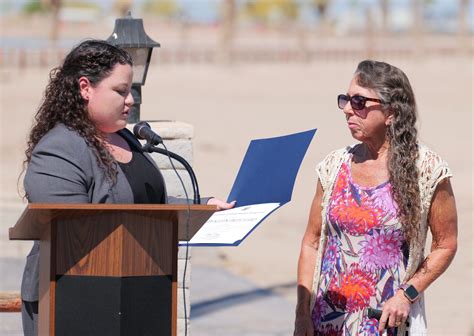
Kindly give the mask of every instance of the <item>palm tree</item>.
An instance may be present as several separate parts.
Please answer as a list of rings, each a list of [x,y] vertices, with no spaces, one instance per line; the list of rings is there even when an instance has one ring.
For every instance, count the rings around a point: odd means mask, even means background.
[[[389,12],[390,0],[380,0],[381,13],[382,17],[382,31],[385,35],[389,30],[388,26],[389,24]]]
[[[278,21],[278,23],[287,23],[288,21],[293,22],[298,18],[299,11],[298,0],[247,0],[244,6],[245,13],[255,20],[265,24],[267,24],[271,21]]]
[[[413,19],[412,32],[414,36],[418,36],[422,33],[423,29],[423,19],[422,15],[423,9],[423,0],[412,0],[411,2]]]
[[[131,9],[133,0],[115,0],[113,5],[114,9],[118,12],[120,17],[125,17]]]
[[[318,14],[319,18],[319,22],[318,29],[320,34],[325,36],[327,32],[328,33],[330,29],[330,25],[328,21],[328,17],[327,15],[329,6],[331,1],[329,0],[313,0],[312,5],[315,9]]]
[[[458,19],[459,25],[458,32],[461,48],[465,50],[465,51],[469,51],[471,45],[469,35],[469,10],[470,0],[460,0],[459,4]]]
[[[221,10],[220,31],[218,51],[218,60],[223,63],[227,63],[231,62],[232,48],[234,38],[235,34],[236,16],[237,12],[236,4],[235,0],[224,0],[222,4]]]
[[[469,13],[469,9],[470,1],[472,0],[460,0],[459,7],[458,15],[459,27],[459,33],[463,35],[468,35],[469,33],[469,19],[468,21]]]
[[[57,41],[57,40],[59,36],[59,31],[60,27],[59,16],[60,9],[62,5],[62,0],[41,0],[41,7],[45,9],[47,9],[51,11],[52,19],[52,23],[50,33],[50,38],[53,42]]]
[[[415,58],[423,57],[424,52],[424,46],[423,35],[424,31],[423,16],[423,9],[425,2],[429,1],[431,0],[411,0],[411,6],[412,14],[413,22],[412,20],[411,34],[414,41],[412,45]]]
[[[175,19],[179,14],[180,10],[179,6],[175,0],[162,0],[158,1],[154,0],[148,0],[144,2],[142,9],[145,13],[152,14],[159,17],[164,19],[171,20]],[[130,5],[131,7],[131,2]]]

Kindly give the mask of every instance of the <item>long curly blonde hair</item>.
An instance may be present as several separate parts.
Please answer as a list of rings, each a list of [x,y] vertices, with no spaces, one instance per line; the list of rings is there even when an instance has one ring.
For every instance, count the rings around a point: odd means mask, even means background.
[[[418,182],[419,172],[416,162],[419,157],[416,123],[417,117],[417,111],[414,93],[407,77],[403,71],[387,63],[368,60],[359,63],[355,74],[357,82],[360,86],[374,90],[382,101],[383,110],[393,114],[393,119],[387,130],[387,136],[390,144],[388,154],[388,168],[393,197],[398,206],[398,214],[404,230],[405,238],[409,241],[417,240],[421,218],[421,206],[420,191]]]

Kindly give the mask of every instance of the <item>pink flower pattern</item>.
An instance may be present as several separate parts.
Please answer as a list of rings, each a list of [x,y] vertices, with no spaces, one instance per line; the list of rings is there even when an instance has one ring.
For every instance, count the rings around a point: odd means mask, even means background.
[[[341,167],[335,186],[329,208],[328,216],[330,221],[337,224],[342,230],[352,235],[361,236],[380,224],[380,218],[385,209],[379,207],[371,200],[370,195],[364,193],[351,183],[350,170],[349,166],[344,163]]]
[[[340,270],[341,266],[341,244],[340,240],[333,236],[329,236],[327,242],[325,252],[325,257],[322,264],[322,273],[325,274],[332,275],[335,270]]]
[[[360,256],[360,263],[365,269],[371,272],[375,272],[379,269],[389,269],[400,264],[402,255],[401,248],[403,242],[400,230],[396,230],[392,227],[385,230],[373,230],[373,234],[365,234],[365,240],[359,242],[359,246],[363,247],[359,250]]]
[[[320,329],[316,332],[316,330],[314,336],[339,336],[344,335],[342,326],[335,326],[329,323],[325,325]]]
[[[357,263],[353,263],[347,273],[342,274],[341,280],[338,284],[336,277],[332,277],[327,294],[330,301],[336,306],[347,312],[356,312],[368,306],[370,298],[375,295],[375,287],[376,283],[375,276],[362,270]]]
[[[323,317],[328,306],[323,296],[323,291],[322,293],[321,289],[316,297],[315,304],[312,313],[312,317],[313,321],[318,322],[320,323],[322,318]]]
[[[389,190],[390,185],[388,183],[386,187],[379,188],[375,188],[371,194],[369,198],[370,203],[372,203],[374,207],[381,209],[390,219],[395,218],[397,214],[398,208],[391,196],[391,190]]]
[[[352,181],[350,164],[347,162],[342,164],[336,179],[328,208],[327,221],[329,221],[326,246],[323,252],[319,289],[312,315],[315,328],[315,335],[378,335],[378,321],[364,317],[364,308],[369,307],[380,309],[383,304],[401,284],[405,273],[407,255],[402,254],[402,247],[406,245],[401,224],[397,216],[397,206],[392,196],[390,183],[386,182],[378,186],[370,188],[361,187]]]
[[[369,319],[365,317],[364,317],[360,326],[359,335],[362,336],[377,336],[379,335],[378,330],[378,321],[375,319]]]

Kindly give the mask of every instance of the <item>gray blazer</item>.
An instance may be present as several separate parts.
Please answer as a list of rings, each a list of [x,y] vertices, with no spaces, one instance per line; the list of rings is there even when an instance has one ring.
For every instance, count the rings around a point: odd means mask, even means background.
[[[117,182],[113,185],[108,181],[103,171],[99,166],[92,150],[78,133],[69,129],[64,124],[58,124],[45,135],[34,148],[26,173],[24,181],[24,187],[28,201],[32,203],[114,203],[125,204],[134,202],[133,193],[129,183],[121,168],[117,164]],[[24,301],[39,301],[39,242],[35,241],[31,251],[28,255],[21,286],[21,296]],[[121,129],[118,133],[129,141],[134,146],[141,151],[141,145],[131,132],[126,129]],[[166,197],[168,203],[185,203],[187,200]],[[148,160],[159,170],[152,158],[146,153],[144,153]]]

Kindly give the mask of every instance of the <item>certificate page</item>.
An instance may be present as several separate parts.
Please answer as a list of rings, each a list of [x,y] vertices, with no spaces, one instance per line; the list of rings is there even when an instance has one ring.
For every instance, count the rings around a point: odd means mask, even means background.
[[[261,221],[281,205],[278,203],[264,203],[262,204],[248,205],[214,213],[189,242],[190,245],[238,245]]]

